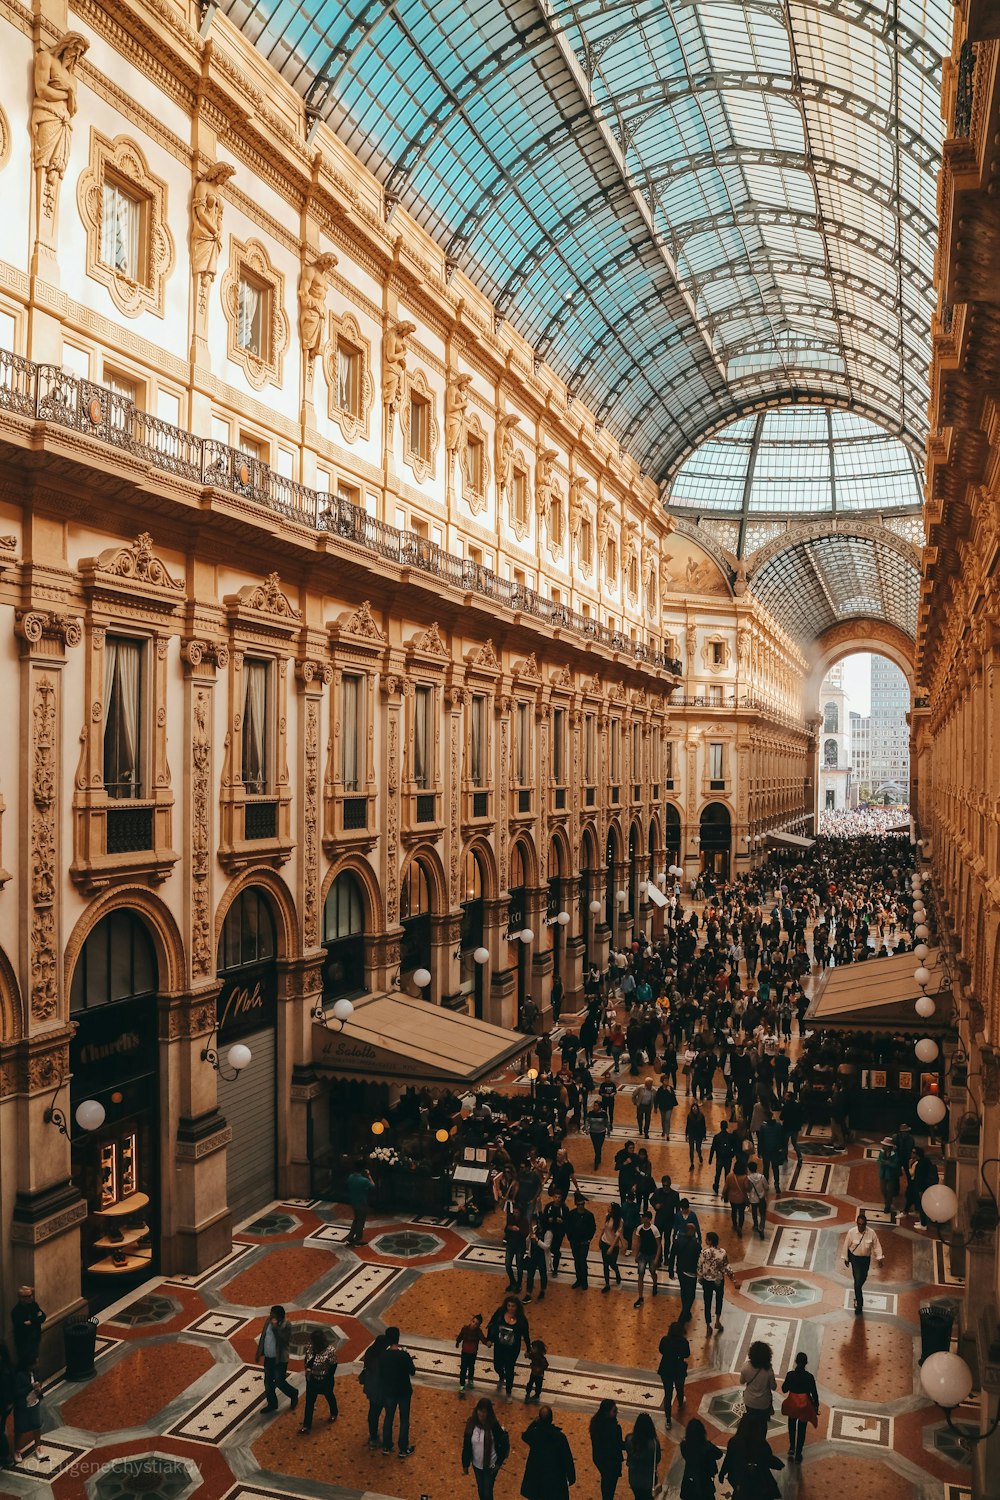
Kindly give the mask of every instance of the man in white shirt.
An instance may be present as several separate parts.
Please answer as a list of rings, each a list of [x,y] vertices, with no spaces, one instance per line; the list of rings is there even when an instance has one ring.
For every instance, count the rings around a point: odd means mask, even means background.
[[[851,1267],[855,1289],[855,1316],[863,1316],[863,1288],[869,1273],[871,1258],[874,1255],[880,1267],[884,1258],[881,1245],[874,1231],[868,1227],[866,1213],[859,1209],[855,1226],[848,1231],[845,1244],[845,1265]]]

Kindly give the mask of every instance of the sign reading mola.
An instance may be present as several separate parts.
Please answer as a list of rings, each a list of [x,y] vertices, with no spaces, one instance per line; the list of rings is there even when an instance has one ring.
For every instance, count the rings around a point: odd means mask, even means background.
[[[218,1045],[230,1044],[242,1037],[276,1024],[277,974],[274,964],[252,966],[224,976],[217,1001]]]

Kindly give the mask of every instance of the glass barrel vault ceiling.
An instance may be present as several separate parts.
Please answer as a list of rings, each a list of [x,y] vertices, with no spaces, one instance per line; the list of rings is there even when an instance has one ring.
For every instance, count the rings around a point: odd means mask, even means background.
[[[940,61],[951,40],[948,0],[520,0],[220,0],[223,9],[475,282],[649,473],[666,480],[703,436],[754,405],[816,398],[873,417],[920,455],[925,435],[936,177],[942,134],[939,106]]]

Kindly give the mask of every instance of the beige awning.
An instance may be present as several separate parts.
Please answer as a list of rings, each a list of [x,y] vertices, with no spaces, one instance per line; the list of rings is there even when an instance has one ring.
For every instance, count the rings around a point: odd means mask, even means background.
[[[666,907],[668,903],[666,898],[652,880],[647,883],[647,895],[650,902],[657,907]]]
[[[950,994],[946,991],[936,998],[937,1011],[930,1019],[921,1019],[913,1006],[923,993],[913,976],[918,964],[911,951],[896,957],[876,958],[827,970],[818,981],[815,998],[808,1013],[815,1026],[885,1027],[935,1031],[948,1026],[951,1016]],[[931,975],[926,993],[934,997],[944,977],[938,963],[939,949],[930,949],[925,964]]]
[[[808,849],[814,846],[815,839],[804,837],[781,831],[773,831],[766,835],[767,841],[779,847],[786,847],[796,849]]]
[[[397,992],[357,1000],[353,1016],[339,1033],[318,1023],[313,1030],[313,1068],[342,1078],[421,1086],[465,1088],[489,1081],[532,1047],[534,1039],[401,993]]]

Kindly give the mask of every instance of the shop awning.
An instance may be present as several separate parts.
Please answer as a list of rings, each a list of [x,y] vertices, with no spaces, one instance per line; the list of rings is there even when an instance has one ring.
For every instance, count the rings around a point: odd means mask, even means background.
[[[779,831],[767,833],[766,838],[769,843],[778,847],[784,847],[796,849],[808,849],[813,847],[815,840],[811,838],[799,836],[788,832]]]
[[[913,976],[919,962],[910,952],[894,957],[876,959],[827,970],[818,982],[815,998],[809,1010],[810,1022],[817,1027],[836,1027],[928,1031],[932,1032],[949,1027],[951,1016],[950,994],[946,993],[937,998],[937,1010],[934,1016],[924,1020],[916,1014],[914,1006],[923,993]],[[926,993],[934,997],[944,977],[938,963],[939,949],[929,951],[925,964],[931,975]]]
[[[487,1082],[532,1048],[534,1039],[398,992],[356,1001],[354,1014],[341,1033],[318,1025],[314,1028],[313,1063],[315,1070],[341,1078],[417,1086],[465,1088]]]
[[[668,903],[666,898],[655,884],[650,880],[647,884],[647,895],[649,900],[654,906],[661,907],[666,907]]]

